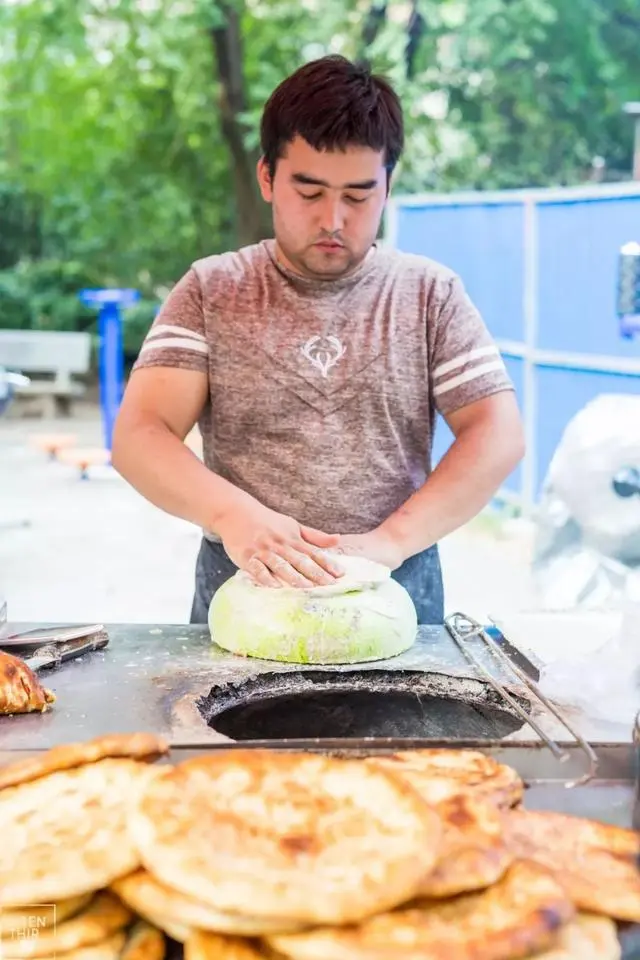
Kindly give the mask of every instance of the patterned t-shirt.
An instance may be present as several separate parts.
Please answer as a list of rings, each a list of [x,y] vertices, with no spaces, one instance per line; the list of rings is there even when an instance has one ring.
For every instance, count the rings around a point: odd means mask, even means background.
[[[311,280],[289,272],[278,263],[274,240],[196,261],[170,293],[146,337],[135,367],[166,366],[202,371],[208,377],[209,401],[199,420],[205,465],[267,506],[327,532],[362,534],[381,523],[423,485],[431,469],[431,449],[436,413],[447,414],[491,394],[513,388],[497,348],[459,279],[452,271],[428,259],[376,246],[353,274],[334,280]]]

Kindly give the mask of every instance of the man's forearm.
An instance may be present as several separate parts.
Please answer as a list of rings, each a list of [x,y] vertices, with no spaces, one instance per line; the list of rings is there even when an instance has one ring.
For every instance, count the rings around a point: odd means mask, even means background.
[[[112,458],[113,467],[145,498],[166,512],[215,533],[219,518],[251,501],[250,496],[208,469],[190,449],[162,423],[142,422],[134,427],[130,426],[119,436],[116,428]]]
[[[471,426],[461,432],[421,489],[383,523],[379,530],[400,545],[404,560],[429,547],[473,518],[484,508],[523,456],[523,448],[519,437],[500,435],[495,423],[488,421]]]

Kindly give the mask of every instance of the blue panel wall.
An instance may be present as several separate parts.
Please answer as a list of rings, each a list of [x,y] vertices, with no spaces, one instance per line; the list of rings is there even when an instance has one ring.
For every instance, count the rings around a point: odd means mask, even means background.
[[[569,370],[552,367],[538,367],[536,371],[538,402],[537,433],[537,465],[535,481],[536,496],[539,494],[554,452],[568,423],[587,403],[603,393],[640,394],[640,377]]]
[[[446,423],[440,416],[438,416],[433,446],[433,465],[435,466],[446,452],[453,441],[453,436]]]
[[[396,202],[396,246],[404,251],[422,254],[445,264],[458,272],[496,339],[525,344],[523,310],[526,257],[525,200],[533,203],[536,228],[530,248],[535,255],[537,339],[527,347],[535,367],[536,387],[533,398],[524,396],[523,359],[505,357],[523,412],[528,402],[534,402],[535,447],[525,460],[537,496],[556,447],[568,422],[583,407],[602,392],[640,393],[640,338],[629,342],[619,336],[615,306],[619,247],[632,240],[640,241],[640,188],[590,188],[580,191],[541,191],[495,194],[490,199],[451,196],[451,201]],[[589,354],[606,370],[608,357],[637,361],[637,374],[575,370],[575,355]],[[453,439],[445,423],[439,421],[434,442],[434,463],[438,461]],[[519,467],[504,485],[509,492],[522,493],[523,469]],[[545,351],[559,354],[558,364],[550,367]],[[562,365],[561,354],[574,354]]]
[[[620,247],[631,240],[640,241],[640,196],[570,202],[538,204],[538,331],[537,346],[545,349],[622,356],[640,356],[638,344],[619,338],[616,311],[617,260]]]
[[[499,338],[517,340],[523,337],[523,208],[521,203],[490,204],[400,206],[398,213],[398,245],[403,251],[427,256],[444,264],[459,274],[493,335]]]

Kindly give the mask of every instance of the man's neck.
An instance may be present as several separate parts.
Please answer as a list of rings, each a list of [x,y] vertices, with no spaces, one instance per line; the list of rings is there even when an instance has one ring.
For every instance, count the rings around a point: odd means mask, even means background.
[[[372,244],[364,257],[348,270],[342,274],[329,276],[312,274],[303,272],[292,263],[283,252],[276,238],[274,248],[276,261],[281,268],[285,271],[293,274],[303,279],[321,282],[323,281],[330,282],[347,278],[362,268],[373,255],[376,248],[376,243]]]

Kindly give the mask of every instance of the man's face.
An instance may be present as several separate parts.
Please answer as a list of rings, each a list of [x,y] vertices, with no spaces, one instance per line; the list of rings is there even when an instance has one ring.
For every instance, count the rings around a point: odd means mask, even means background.
[[[288,145],[284,154],[278,161],[273,182],[264,163],[259,164],[258,177],[263,199],[272,204],[275,238],[285,264],[304,276],[323,279],[334,279],[351,272],[362,262],[376,238],[387,195],[387,175],[384,165],[383,153],[364,147],[350,147],[343,151],[316,151],[303,139],[299,137]]]

